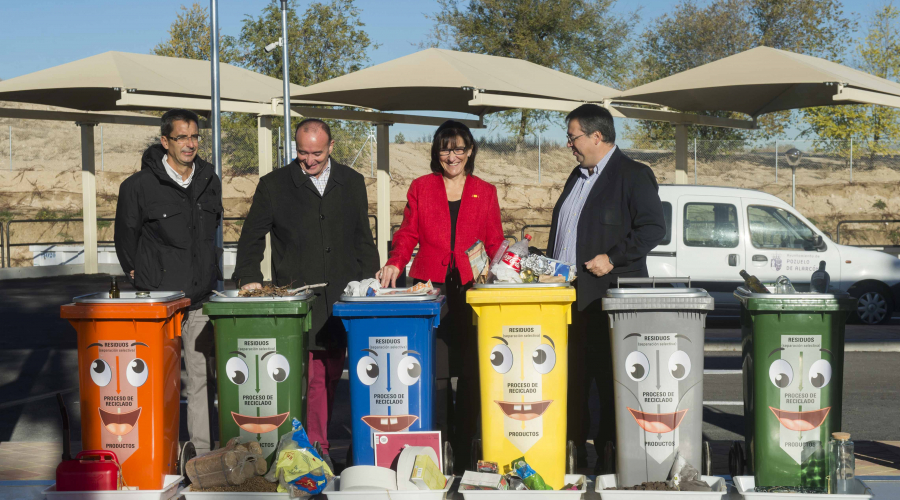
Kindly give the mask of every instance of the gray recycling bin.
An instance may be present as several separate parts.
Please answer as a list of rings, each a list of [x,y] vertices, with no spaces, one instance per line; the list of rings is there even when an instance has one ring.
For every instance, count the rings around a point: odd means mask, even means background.
[[[609,314],[613,369],[617,441],[616,462],[617,481],[619,485],[632,486],[647,481],[665,481],[670,470],[676,453],[680,452],[689,462],[703,472],[702,430],[704,346],[705,320],[708,312],[714,310],[714,301],[704,289],[691,288],[689,278],[622,278],[618,280],[618,288],[610,289],[602,302],[603,310]],[[621,288],[621,285],[652,284],[654,288]],[[656,284],[684,283],[688,286],[657,288]]]

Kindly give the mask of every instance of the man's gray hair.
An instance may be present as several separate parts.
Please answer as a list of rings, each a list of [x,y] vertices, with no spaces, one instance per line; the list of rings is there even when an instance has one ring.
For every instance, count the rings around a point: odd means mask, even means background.
[[[572,119],[577,119],[582,130],[586,135],[590,135],[596,132],[600,133],[604,142],[608,144],[614,144],[616,136],[615,128],[613,118],[610,112],[605,108],[595,104],[583,104],[570,112],[566,117],[567,125]]]

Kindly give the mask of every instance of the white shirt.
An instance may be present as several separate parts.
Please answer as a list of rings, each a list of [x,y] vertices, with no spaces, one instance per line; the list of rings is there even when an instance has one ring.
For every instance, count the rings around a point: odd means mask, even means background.
[[[176,182],[176,184],[183,188],[187,188],[192,181],[195,170],[195,164],[192,164],[191,173],[186,181],[182,180],[182,176],[175,171],[169,164],[167,154],[163,156],[162,161],[164,167],[167,173],[172,180]]]
[[[330,169],[331,167],[329,158],[325,168],[318,177],[311,175],[307,174],[317,189],[320,193],[320,195],[324,195],[324,191],[330,176]]]

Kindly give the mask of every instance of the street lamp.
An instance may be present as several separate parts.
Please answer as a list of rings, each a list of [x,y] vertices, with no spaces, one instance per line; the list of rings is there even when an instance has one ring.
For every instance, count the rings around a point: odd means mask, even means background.
[[[796,191],[795,187],[796,183],[796,169],[802,159],[803,153],[799,150],[795,148],[792,148],[785,152],[785,158],[792,170],[792,207],[795,207]]]

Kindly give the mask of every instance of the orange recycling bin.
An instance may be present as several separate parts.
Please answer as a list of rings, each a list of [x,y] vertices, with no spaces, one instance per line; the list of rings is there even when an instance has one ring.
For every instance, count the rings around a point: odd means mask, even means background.
[[[61,306],[61,317],[68,320],[76,330],[82,430],[82,447],[86,450],[109,450],[115,452],[121,466],[125,483],[143,490],[160,490],[166,474],[176,474],[179,440],[181,349],[181,323],[190,301],[180,292],[137,292],[120,292],[120,298],[112,299],[105,292],[75,298],[74,303]]]

